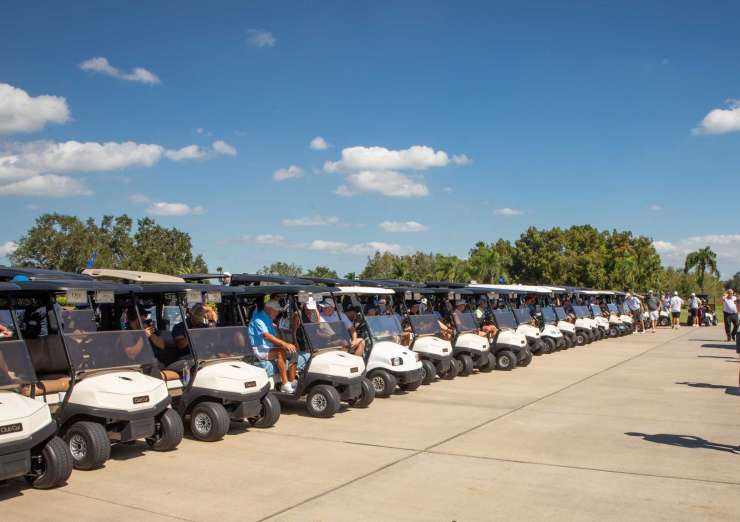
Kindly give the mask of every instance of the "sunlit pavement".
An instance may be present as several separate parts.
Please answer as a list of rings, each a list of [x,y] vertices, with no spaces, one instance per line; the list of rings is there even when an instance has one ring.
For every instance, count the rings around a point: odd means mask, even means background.
[[[215,444],[185,440],[176,452],[161,454],[147,451],[144,444],[113,448],[113,459],[101,471],[74,472],[67,487],[51,491],[34,491],[17,481],[0,487],[0,520],[302,520],[612,520],[740,520],[740,433],[740,396],[736,395],[740,365],[733,345],[725,342],[722,328],[683,328],[604,341],[535,359],[529,368],[437,382],[416,392],[376,401],[368,410],[347,410],[328,420],[305,418],[299,406],[287,407],[276,428],[264,430],[234,428],[226,439]]]

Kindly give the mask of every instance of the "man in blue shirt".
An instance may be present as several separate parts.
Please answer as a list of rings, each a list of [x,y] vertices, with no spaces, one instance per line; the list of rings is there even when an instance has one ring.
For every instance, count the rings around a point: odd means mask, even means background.
[[[263,309],[255,312],[249,324],[248,331],[255,354],[260,361],[273,361],[277,367],[282,384],[280,390],[287,393],[294,393],[297,384],[296,377],[296,363],[291,364],[288,369],[286,354],[294,354],[297,350],[293,344],[283,341],[278,337],[274,322],[281,311],[279,302],[271,299],[265,303]]]
[[[635,324],[640,323],[641,327],[638,333],[644,333],[645,329],[644,319],[643,319],[641,311],[641,304],[640,299],[628,292],[625,303],[630,311],[633,317]]]

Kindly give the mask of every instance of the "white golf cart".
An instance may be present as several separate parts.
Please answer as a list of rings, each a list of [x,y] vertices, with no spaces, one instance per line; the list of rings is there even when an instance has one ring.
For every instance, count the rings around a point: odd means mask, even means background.
[[[326,287],[305,285],[246,286],[237,294],[244,316],[251,322],[257,312],[262,310],[267,299],[278,300],[283,310],[276,319],[278,327],[276,332],[281,339],[296,346],[299,350],[288,362],[297,364],[297,385],[295,391],[288,393],[281,390],[283,384],[272,361],[260,361],[254,362],[264,368],[275,384],[276,389],[273,393],[281,401],[294,401],[306,396],[306,410],[310,416],[324,418],[331,417],[338,412],[343,400],[353,407],[362,408],[369,406],[375,398],[374,388],[365,375],[365,364],[363,359],[348,352],[352,342],[347,328],[341,320],[327,322],[319,320],[318,316],[309,316],[305,305],[331,296]],[[232,281],[239,281],[236,275]]]
[[[47,489],[63,485],[69,477],[73,468],[73,460],[68,447],[62,439],[57,436],[57,425],[52,418],[48,405],[37,397],[38,381],[25,342],[21,339],[10,293],[20,291],[19,287],[11,283],[0,283],[0,360],[0,483],[16,477],[24,477],[30,485],[38,489]]]
[[[175,449],[182,439],[183,425],[179,416],[171,407],[167,387],[162,380],[149,375],[157,364],[143,331],[125,323],[126,312],[135,308],[133,293],[135,286],[109,285],[91,280],[37,280],[16,282],[21,290],[14,298],[14,305],[20,314],[20,328],[27,345],[39,382],[40,396],[49,406],[60,428],[60,434],[69,445],[76,468],[88,470],[99,467],[110,457],[111,443],[122,443],[144,438],[152,449],[164,451]]]

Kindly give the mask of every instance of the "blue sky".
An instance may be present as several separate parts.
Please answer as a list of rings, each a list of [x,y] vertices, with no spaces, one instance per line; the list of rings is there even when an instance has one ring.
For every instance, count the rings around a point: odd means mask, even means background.
[[[5,254],[41,212],[54,211],[98,218],[104,214],[152,215],[163,224],[188,231],[212,268],[249,272],[278,259],[308,266],[327,264],[342,272],[360,270],[372,249],[439,251],[464,256],[476,240],[514,239],[530,225],[546,227],[588,223],[600,228],[629,229],[653,238],[667,263],[681,263],[686,251],[709,244],[718,252],[723,276],[740,270],[740,228],[734,197],[740,178],[740,121],[739,4],[731,2],[568,2],[508,2],[263,2],[186,2],[140,6],[75,2],[6,3],[0,22],[3,41],[0,53],[0,255]],[[322,151],[309,146],[318,135],[327,145]]]

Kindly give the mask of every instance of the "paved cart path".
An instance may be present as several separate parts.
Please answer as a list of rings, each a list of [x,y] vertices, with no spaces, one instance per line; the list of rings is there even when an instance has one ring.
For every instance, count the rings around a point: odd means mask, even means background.
[[[414,393],[378,400],[368,410],[347,410],[328,420],[306,418],[299,407],[288,407],[275,429],[242,432],[237,428],[222,442],[209,444],[186,440],[176,452],[161,455],[147,450],[143,444],[113,448],[113,460],[96,472],[75,472],[66,488],[43,492],[27,489],[18,480],[0,488],[0,519],[5,520],[111,519],[121,517],[148,520],[365,520],[370,519],[425,520],[485,520],[509,518],[521,520],[740,520],[740,454],[733,451],[740,442],[740,396],[735,395],[740,366],[732,345],[724,343],[721,328],[684,328],[605,341],[536,359],[529,368],[437,382]]]

